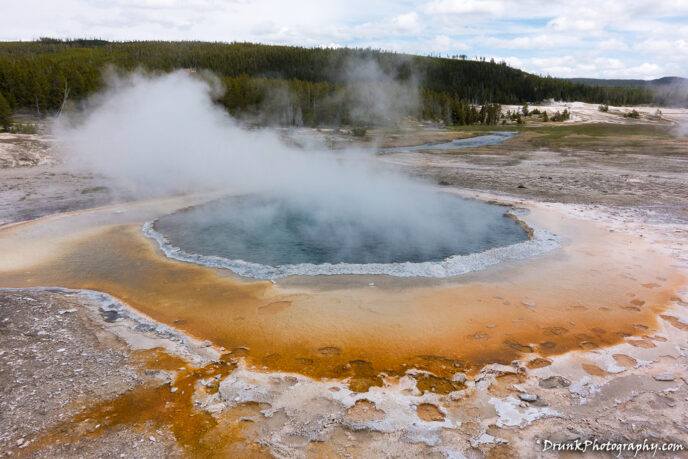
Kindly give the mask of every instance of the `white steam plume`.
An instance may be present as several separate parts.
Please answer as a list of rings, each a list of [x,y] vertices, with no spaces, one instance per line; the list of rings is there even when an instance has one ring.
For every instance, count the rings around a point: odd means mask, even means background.
[[[411,115],[415,116],[420,104],[420,96],[418,90],[418,83],[414,75],[410,76],[407,81],[401,81],[385,72],[373,58],[350,58],[346,63],[344,78],[354,90],[352,99],[348,104],[352,118],[366,123],[383,124],[395,124],[400,122],[403,117]]]
[[[322,221],[324,234],[332,229],[333,215],[342,228],[337,237],[355,239],[355,234],[346,234],[345,227],[352,222],[365,226],[365,232],[384,233],[397,244],[407,244],[410,239],[423,240],[430,250],[437,244],[445,244],[454,238],[488,232],[474,215],[467,215],[460,228],[445,218],[449,205],[455,204],[428,191],[425,185],[398,174],[383,171],[373,165],[371,160],[349,152],[335,154],[328,151],[305,151],[285,146],[274,132],[267,130],[248,131],[240,127],[223,109],[212,102],[214,87],[204,78],[195,77],[182,70],[152,78],[138,73],[114,79],[106,91],[91,102],[81,123],[71,124],[64,120],[56,124],[54,131],[68,161],[72,166],[107,176],[143,194],[172,194],[227,189],[240,193],[255,192],[277,196],[300,208],[309,209],[316,217],[314,231],[318,231],[318,222]],[[466,212],[480,212],[485,209],[468,205]]]

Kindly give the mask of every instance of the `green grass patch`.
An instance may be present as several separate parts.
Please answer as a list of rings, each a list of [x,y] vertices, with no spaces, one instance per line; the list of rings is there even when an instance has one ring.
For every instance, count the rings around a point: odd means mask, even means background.
[[[552,149],[569,148],[585,148],[593,150],[607,150],[611,148],[627,148],[636,149],[651,146],[656,140],[676,137],[668,126],[632,124],[588,123],[584,124],[577,124],[546,126],[539,126],[525,129],[532,134],[527,139],[535,148],[548,148]]]
[[[673,155],[678,151],[685,150],[685,143],[672,126],[635,123],[616,124],[612,123],[550,123],[550,124],[493,126],[485,125],[451,126],[449,130],[462,133],[467,137],[486,135],[494,131],[518,132],[520,134],[497,145],[484,148],[500,149],[505,152],[522,151],[541,148],[557,151],[568,149],[595,151],[602,153],[626,151],[630,153],[642,153],[650,151],[659,154]],[[469,154],[473,149],[469,149],[454,154]]]
[[[451,126],[447,129],[454,131],[465,132],[474,132],[478,135],[484,135],[492,131],[508,131],[512,132],[516,131],[520,131],[524,129],[523,127],[512,125],[466,125],[462,126]]]
[[[10,133],[17,134],[37,134],[37,129],[35,123],[20,123],[16,122],[12,124],[9,130]]]
[[[81,191],[81,194],[90,194],[100,192],[104,192],[108,190],[108,188],[104,186],[98,186],[96,187],[86,188]]]
[[[637,124],[592,123],[587,123],[583,124],[563,124],[548,126],[540,126],[529,128],[524,128],[547,136],[552,139],[561,138],[572,135],[578,135],[596,137],[621,136],[659,136],[666,137],[671,136],[670,127],[664,126]]]

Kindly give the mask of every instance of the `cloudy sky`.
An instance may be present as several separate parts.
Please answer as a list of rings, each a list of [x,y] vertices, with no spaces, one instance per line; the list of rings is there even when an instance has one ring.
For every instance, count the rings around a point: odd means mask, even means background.
[[[345,46],[368,47],[429,55],[459,55],[492,57],[531,72],[562,77],[653,78],[669,75],[688,77],[688,0],[545,0],[419,0],[415,1],[365,0],[330,1],[304,0],[0,0],[0,40],[30,40],[45,36],[69,38],[94,37],[112,40],[152,39],[173,40],[243,41],[310,46]]]

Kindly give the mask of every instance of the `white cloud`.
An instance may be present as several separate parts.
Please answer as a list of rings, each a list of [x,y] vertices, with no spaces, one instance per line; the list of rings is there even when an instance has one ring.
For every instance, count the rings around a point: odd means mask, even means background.
[[[594,66],[592,67],[603,68],[613,70],[621,69],[625,68],[625,64],[619,59],[613,58],[597,58],[593,60]]]
[[[662,69],[659,65],[652,63],[648,63],[646,62],[638,66],[632,67],[625,69],[625,75],[629,77],[633,77],[635,75],[641,75],[647,79],[651,79],[658,78],[662,76]]]
[[[0,39],[34,39],[41,36],[76,37],[96,37],[119,40],[136,39],[242,41],[310,46],[359,46],[425,54],[455,55],[470,50],[472,55],[495,57],[506,54],[508,63],[528,71],[563,76],[591,76],[648,78],[668,72],[688,77],[688,0],[578,0],[441,0],[349,0],[345,2],[323,2],[319,0],[118,0],[23,0],[6,6],[0,16]]]
[[[650,39],[639,43],[634,48],[634,50],[644,53],[660,56],[675,56],[683,58],[683,59],[688,58],[688,41],[684,40]]]
[[[523,68],[524,64],[523,60],[517,57],[513,56],[508,56],[510,57],[497,57],[494,59],[498,62],[502,62],[502,61],[506,62],[509,66],[516,68]]]
[[[508,64],[537,74],[564,77],[622,78],[643,79],[653,79],[664,75],[667,69],[656,64],[646,62],[635,66],[628,66],[622,60],[613,58],[603,58],[583,59],[579,56],[569,55],[540,58],[532,58],[522,59],[510,57],[504,59]]]
[[[90,0],[90,5],[108,8],[114,7],[128,9],[181,10],[208,10],[217,8],[221,2],[210,0],[117,0],[113,1],[109,0]]]
[[[489,38],[485,41],[489,46],[506,49],[535,49],[554,48],[576,44],[578,42],[578,38],[574,36],[552,35],[543,35],[518,37],[510,39]]]
[[[477,14],[500,15],[504,13],[505,9],[505,2],[498,0],[435,0],[422,7],[423,11],[432,14]]]
[[[577,32],[583,32],[598,31],[604,27],[604,23],[590,16],[584,17],[578,15],[574,17],[570,16],[558,16],[547,23],[547,27],[555,31],[564,32],[576,31]]]
[[[447,35],[437,35],[431,39],[424,41],[421,49],[426,49],[431,52],[435,53],[454,54],[461,54],[461,52],[469,50],[470,46],[466,43],[462,41],[454,39]]]
[[[366,23],[354,27],[349,30],[350,38],[364,38],[368,39],[378,37],[401,36],[409,35],[412,36],[422,34],[423,27],[416,12],[411,12],[387,18],[385,18],[379,21]]]
[[[596,49],[602,51],[613,51],[611,52],[625,51],[629,49],[628,45],[623,41],[616,38],[609,38],[601,41],[596,44]]]
[[[403,14],[395,17],[390,21],[394,26],[397,32],[400,33],[410,34],[413,35],[418,34],[422,31],[422,27],[419,21],[419,15],[415,12],[411,12],[409,13]]]

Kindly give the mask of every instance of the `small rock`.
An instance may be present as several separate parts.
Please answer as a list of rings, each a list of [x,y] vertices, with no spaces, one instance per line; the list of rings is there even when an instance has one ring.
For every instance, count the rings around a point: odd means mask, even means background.
[[[156,442],[156,439],[152,436],[150,436],[149,439],[151,442]]]
[[[654,376],[654,379],[658,381],[674,381],[676,376],[672,373],[666,372],[665,373],[661,373]]]
[[[489,324],[485,327],[490,328],[494,328],[497,326],[493,324]]]
[[[25,440],[24,438],[19,438],[21,439],[17,440],[16,445],[19,446],[23,444]]]
[[[465,374],[466,373],[457,373],[453,375],[452,380],[454,382],[459,384],[463,384],[466,382],[467,378]]]
[[[486,366],[482,369],[480,373],[475,379],[476,382],[481,381],[487,377],[491,375],[495,377],[503,376],[509,374],[518,374],[522,370],[510,366],[499,364],[491,364]]]
[[[465,391],[453,391],[449,393],[449,396],[450,400],[454,401],[458,401],[463,399],[465,396]]]
[[[176,387],[172,387],[171,390],[172,393],[174,393],[179,389]]]
[[[532,302],[523,302],[521,303],[525,306],[531,307],[535,307],[536,305],[536,303]]]
[[[548,439],[553,442],[558,442],[562,443],[567,442],[571,442],[581,438],[582,436],[579,432],[570,428],[556,430],[550,435]]]
[[[477,448],[481,445],[486,444],[509,444],[509,441],[502,438],[498,438],[484,432],[476,439],[471,439],[470,442],[472,447]]]
[[[203,347],[207,347],[205,348],[212,346],[212,342],[208,340],[204,341],[201,345]]]
[[[564,388],[565,387],[569,387],[571,383],[569,380],[560,376],[552,376],[539,381],[539,386],[548,389],[552,389],[560,387]]]
[[[528,402],[533,402],[537,400],[538,396],[534,394],[526,393],[519,393],[518,396],[521,400]]]

